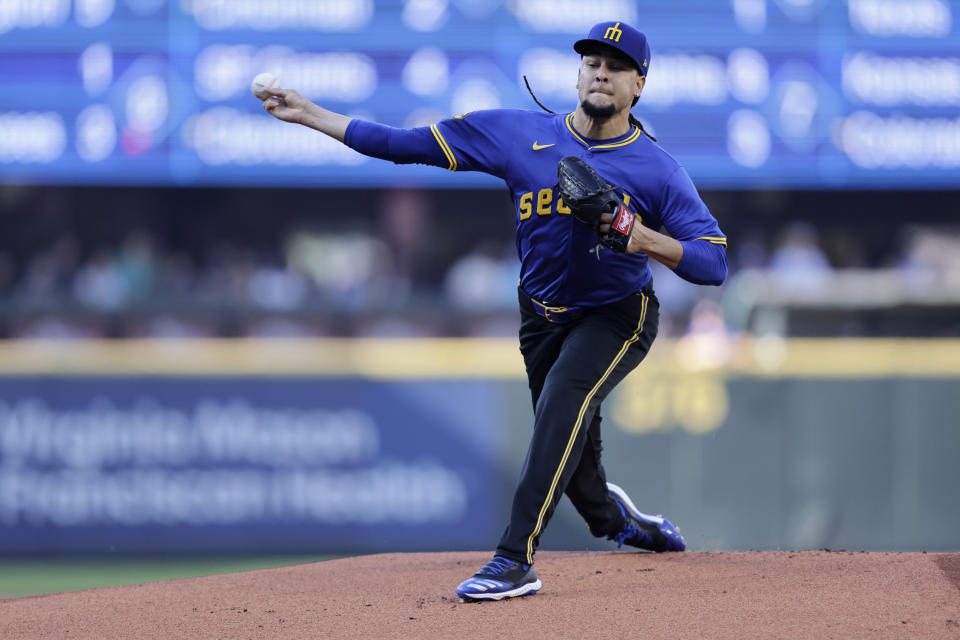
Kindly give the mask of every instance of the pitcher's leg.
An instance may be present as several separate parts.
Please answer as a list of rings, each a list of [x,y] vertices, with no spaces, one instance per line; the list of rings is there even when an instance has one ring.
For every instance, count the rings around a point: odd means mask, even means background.
[[[596,535],[605,535],[620,528],[622,524],[622,514],[609,495],[606,476],[601,460],[602,445],[600,428],[601,417],[597,411],[587,433],[587,439],[581,455],[580,461],[566,489],[566,494],[577,511],[584,519],[591,531]]]
[[[536,406],[534,431],[513,503],[510,522],[498,547],[497,554],[519,561],[531,563],[542,532],[579,465],[593,418],[601,402],[617,383],[640,362],[648,350],[656,329],[656,312],[649,314],[649,296],[639,295],[584,317],[566,336],[560,354],[548,374]]]
[[[583,421],[592,418],[586,390],[566,379],[555,367],[547,379],[537,404],[534,430],[513,502],[510,521],[498,547],[497,554],[522,562],[531,563],[541,533],[579,460],[585,439],[586,430],[583,426]]]

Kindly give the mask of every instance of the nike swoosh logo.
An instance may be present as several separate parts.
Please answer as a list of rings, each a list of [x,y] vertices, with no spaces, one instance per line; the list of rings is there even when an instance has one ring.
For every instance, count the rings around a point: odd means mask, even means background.
[[[535,141],[532,147],[534,151],[537,151],[554,146],[555,146],[556,143],[546,144],[542,145],[538,144],[539,143]]]

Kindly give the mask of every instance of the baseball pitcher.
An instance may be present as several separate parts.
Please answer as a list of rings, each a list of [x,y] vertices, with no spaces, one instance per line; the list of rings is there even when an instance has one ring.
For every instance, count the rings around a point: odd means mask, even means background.
[[[455,171],[483,171],[505,180],[515,204],[516,248],[520,261],[518,296],[521,318],[519,340],[532,395],[534,418],[532,436],[506,527],[491,561],[457,587],[457,595],[466,600],[497,600],[536,593],[542,586],[533,565],[540,536],[565,493],[595,535],[649,551],[684,551],[685,540],[669,520],[640,512],[621,487],[608,482],[601,461],[600,406],[612,389],[644,359],[657,333],[659,303],[654,293],[649,259],[657,260],[691,283],[719,286],[727,276],[726,239],[683,168],[643,128],[630,112],[643,92],[652,60],[646,35],[621,21],[598,23],[573,48],[583,57],[576,80],[578,104],[572,113],[556,114],[523,110],[486,110],[457,116],[427,127],[400,129],[354,119],[323,109],[291,89],[271,88],[263,107],[277,119],[311,127],[367,155],[399,163],[423,163]]]

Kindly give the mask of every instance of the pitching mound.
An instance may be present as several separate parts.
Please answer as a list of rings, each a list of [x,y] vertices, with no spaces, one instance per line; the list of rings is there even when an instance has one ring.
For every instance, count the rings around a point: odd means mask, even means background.
[[[394,554],[358,557],[284,568],[40,596],[0,601],[0,637],[8,640],[50,638],[399,638],[670,638],[674,640],[720,638],[960,638],[960,554],[819,552],[700,552],[673,554],[541,552],[536,559],[544,590],[534,596],[493,603],[460,603],[454,595],[455,586],[489,560],[489,553]]]

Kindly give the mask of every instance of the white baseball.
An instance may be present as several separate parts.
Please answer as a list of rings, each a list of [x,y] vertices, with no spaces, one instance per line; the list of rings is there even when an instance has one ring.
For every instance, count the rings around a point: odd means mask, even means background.
[[[261,100],[265,100],[271,96],[269,89],[278,86],[277,78],[272,74],[268,72],[264,72],[256,75],[251,84],[251,89],[254,95]]]

